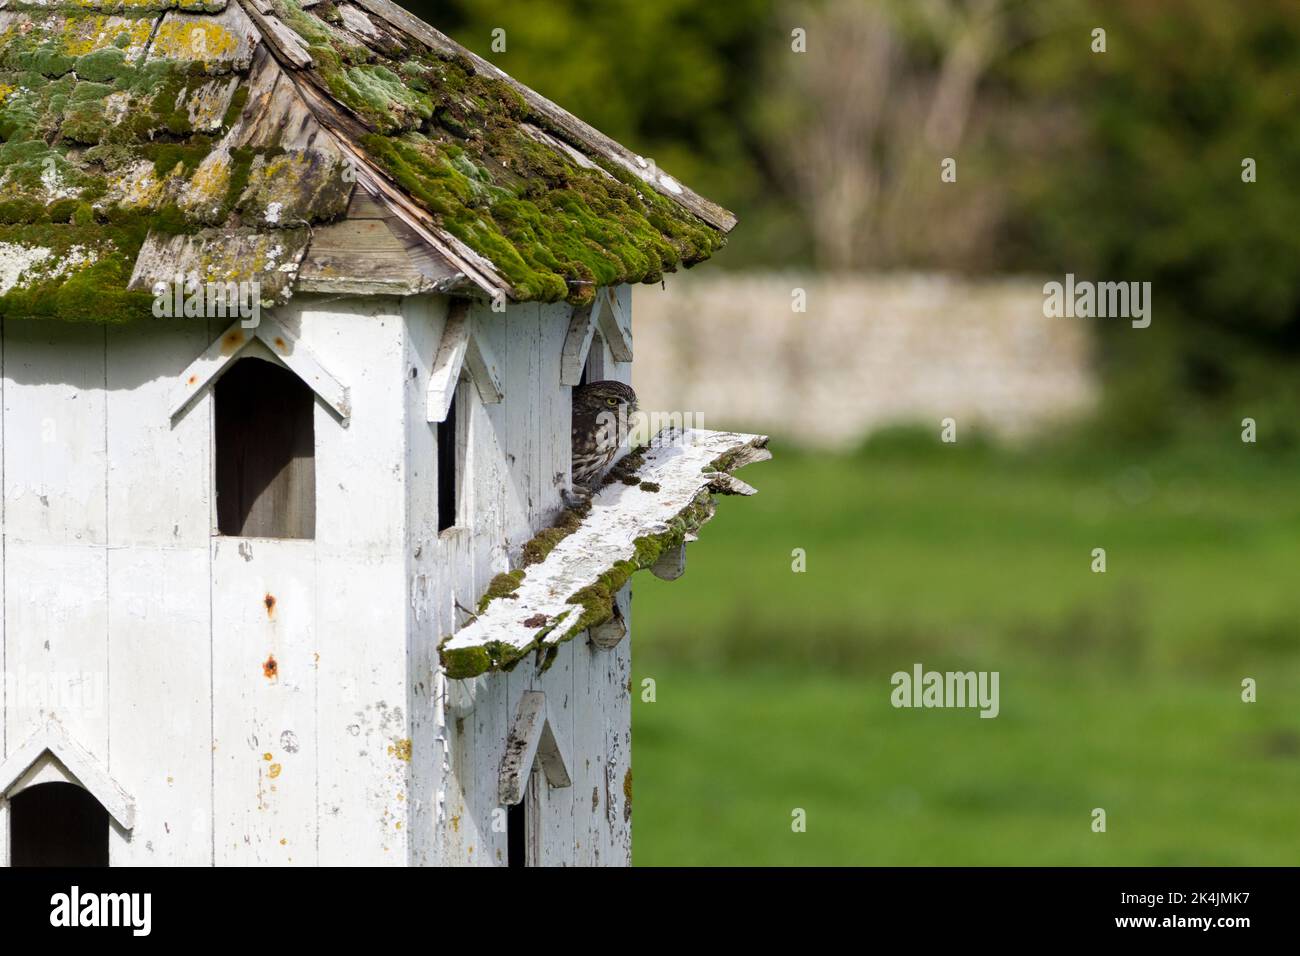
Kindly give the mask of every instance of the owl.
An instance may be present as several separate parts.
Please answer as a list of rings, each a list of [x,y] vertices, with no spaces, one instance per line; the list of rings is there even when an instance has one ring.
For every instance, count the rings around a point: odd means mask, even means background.
[[[598,381],[575,387],[573,392],[571,437],[572,441],[572,476],[575,490],[591,494],[597,489],[601,475],[608,468],[631,429],[631,419],[638,410],[637,396],[630,386],[616,381]]]

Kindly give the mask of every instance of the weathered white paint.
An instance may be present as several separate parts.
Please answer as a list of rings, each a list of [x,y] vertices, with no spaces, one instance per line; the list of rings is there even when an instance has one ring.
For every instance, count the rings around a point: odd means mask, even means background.
[[[724,455],[735,457],[735,467],[769,458],[765,436],[688,429],[664,431],[647,451],[636,476],[659,487],[655,492],[613,481],[592,497],[590,512],[578,529],[560,541],[542,562],[531,567],[513,597],[497,599],[445,643],[447,652],[493,644],[505,645],[521,652],[537,644],[550,647],[564,638],[566,621],[580,612],[568,598],[594,583],[616,563],[634,558],[637,538],[662,531],[706,489],[750,493],[754,490],[725,473],[709,470],[707,466]],[[535,625],[523,625],[528,618],[540,621]]]
[[[472,308],[470,302],[459,300],[452,304],[445,323],[441,341],[428,387],[428,421],[432,423],[445,420],[463,371],[468,371],[484,402],[490,404],[500,403],[504,396],[500,368],[494,352],[484,336],[476,331],[471,314]]]
[[[605,657],[611,658],[607,666],[607,683],[606,706],[603,713],[607,794],[603,824],[609,841],[606,866],[631,866],[631,823],[632,807],[630,795],[632,789],[631,744],[631,705],[632,697],[631,640],[623,640]],[[632,618],[632,590],[629,584],[616,597],[620,612],[630,631]]]
[[[35,544],[105,544],[106,530],[105,365],[106,332],[103,328],[86,329],[57,322],[4,322],[5,433],[4,518],[7,540]]]
[[[170,399],[171,418],[183,415],[217,380],[234,362],[245,356],[250,348],[260,341],[276,359],[300,377],[346,424],[351,414],[348,388],[324,367],[309,347],[273,318],[263,317],[255,328],[245,329],[240,321],[233,324],[201,353],[181,374]]]
[[[136,546],[110,550],[108,561],[108,645],[107,722],[110,744],[108,766],[115,779],[126,781],[144,813],[139,814],[130,841],[110,844],[110,862],[114,865],[208,865],[212,859],[212,799],[213,767],[210,563],[205,535],[201,547]]]
[[[6,798],[11,798],[29,786],[56,780],[76,783],[89,791],[122,827],[129,830],[134,824],[135,808],[133,799],[89,752],[72,738],[56,720],[48,720],[45,725],[11,753],[0,766],[0,790]]]
[[[572,309],[565,304],[511,305],[503,315],[479,301],[464,309],[465,349],[455,376],[446,377],[449,299],[431,294],[405,297],[301,295],[263,318],[259,333],[226,343],[231,327],[183,319],[112,328],[9,321],[0,326],[0,484],[3,488],[0,658],[6,671],[34,679],[57,694],[53,700],[6,693],[0,707],[0,760],[53,719],[135,803],[132,826],[113,823],[110,861],[120,864],[222,864],[501,865],[508,836],[495,822],[508,737],[524,699],[545,694],[548,727],[564,754],[572,787],[532,778],[530,857],[541,864],[626,863],[630,826],[622,793],[630,745],[629,640],[602,652],[583,637],[563,646],[543,673],[530,658],[510,673],[449,682],[438,668],[437,641],[460,626],[493,575],[508,568],[527,539],[556,518],[569,477],[570,386],[560,383]],[[212,384],[232,361],[255,354],[291,366],[316,389],[317,537],[306,542],[222,537],[215,533]],[[437,533],[436,452],[428,396],[462,375],[463,522]],[[624,382],[631,372],[595,330],[587,357]],[[0,796],[0,860],[7,840],[7,802]]]
[[[584,723],[623,703],[630,718],[625,658],[597,652],[581,639],[560,647],[551,668],[540,675],[530,660],[506,674],[493,674],[469,681],[439,680],[435,718],[441,735],[444,775],[436,820],[439,861],[499,865],[506,861],[506,833],[493,831],[493,812],[502,809],[495,793],[487,796],[472,781],[498,773],[505,740],[522,694],[534,689],[546,692],[555,724],[571,728],[573,788],[542,787],[536,806],[544,836],[540,861],[545,865],[575,865],[595,844],[591,835],[599,835],[602,848],[625,842],[629,827],[619,814],[618,835],[610,834],[604,796],[610,739],[628,741],[630,730],[625,723],[616,734],[606,734],[605,717],[599,716],[600,733],[586,733]],[[569,388],[559,384],[563,346],[571,322],[566,305],[512,306],[504,317],[476,304],[474,319],[506,366],[504,405],[484,405],[470,388],[468,458],[473,527],[444,533],[438,540],[449,581],[438,589],[437,637],[457,628],[468,619],[452,602],[471,609],[494,573],[510,568],[510,558],[535,531],[553,521],[562,506],[560,492],[568,483],[570,442],[545,436],[567,436],[570,428]],[[599,805],[592,806],[593,788],[578,785],[600,764]],[[626,381],[631,369],[608,358],[611,376]],[[530,409],[513,405],[518,395],[534,396]],[[601,851],[601,862],[616,862],[609,852]]]
[[[4,546],[6,667],[16,690],[7,696],[5,717],[8,746],[13,747],[43,727],[50,717],[58,717],[69,733],[102,762],[108,762],[108,728],[104,710],[109,681],[107,626],[107,549],[101,545],[36,545],[7,540]],[[57,503],[57,493],[51,488],[50,500]],[[7,436],[17,431],[10,426]]]
[[[504,805],[516,805],[523,799],[525,786],[536,761],[540,766],[550,787],[565,788],[571,786],[566,744],[562,740],[563,728],[550,720],[545,692],[529,690],[523,693],[506,744],[499,775],[499,800]]]
[[[575,308],[572,314],[563,349],[560,381],[562,385],[575,386],[579,384],[596,331],[596,323],[593,313],[593,306],[588,305]]]
[[[594,310],[595,320],[615,362],[630,363],[633,359],[630,307],[626,303],[626,299],[621,297],[620,290],[605,288],[598,293]]]
[[[630,363],[633,359],[630,312],[626,298],[619,290],[601,289],[591,305],[574,308],[563,347],[560,382],[564,385],[577,386],[590,357],[593,361],[594,380],[605,377],[606,356],[619,363]],[[591,349],[597,345],[601,354],[592,356]]]
[[[257,335],[284,364],[293,371],[330,407],[335,410],[346,425],[351,415],[349,391],[346,385],[328,371],[314,353],[309,345],[272,317],[263,317],[255,331]]]

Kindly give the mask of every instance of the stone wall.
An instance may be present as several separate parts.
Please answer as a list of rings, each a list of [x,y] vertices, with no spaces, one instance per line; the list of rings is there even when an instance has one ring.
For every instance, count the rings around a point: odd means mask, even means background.
[[[667,277],[667,286],[636,286],[634,305],[635,350],[634,382],[645,408],[702,414],[704,426],[757,430],[814,447],[853,447],[872,431],[885,425],[915,423],[934,426],[949,416],[962,425],[979,425],[1001,436],[1015,438],[1090,409],[1099,389],[1091,366],[1092,331],[1086,320],[1044,318],[1042,281],[1026,278],[967,279],[938,275],[823,276],[703,273]],[[792,311],[794,289],[806,290],[806,313]]]

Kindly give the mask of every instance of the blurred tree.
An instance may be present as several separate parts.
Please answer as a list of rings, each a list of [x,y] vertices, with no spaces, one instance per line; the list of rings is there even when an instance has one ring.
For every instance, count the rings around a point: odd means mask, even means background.
[[[773,165],[784,173],[812,238],[816,266],[833,271],[943,262],[951,268],[984,254],[998,207],[999,188],[959,189],[940,180],[941,161],[959,158],[976,106],[976,93],[987,68],[1005,47],[1009,8],[1022,6],[1012,0],[920,0],[865,3],[860,0],[793,0],[786,18],[807,30],[809,52],[770,57],[766,102],[760,105],[760,125],[764,129]]]
[[[1143,388],[1162,416],[1195,417],[1178,396],[1238,404],[1275,403],[1299,412],[1293,373],[1268,370],[1279,359],[1293,361],[1300,352],[1300,196],[1293,178],[1300,165],[1300,7],[1291,0],[1255,0],[1246,6],[1209,0],[1149,0],[1141,4],[1094,0],[1075,7],[1054,31],[1004,64],[1013,100],[1027,104],[1023,115],[1056,115],[1021,137],[1006,157],[1018,197],[1002,243],[1007,261],[1054,273],[1153,281],[1153,328],[1141,333],[1105,325],[1107,353],[1115,373],[1149,380]],[[1107,52],[1091,54],[1087,34],[1098,24],[1107,28]],[[1256,160],[1257,182],[1242,182],[1245,158]],[[1151,379],[1167,386],[1157,397]]]
[[[736,267],[911,268],[1038,272],[1154,282],[1154,325],[1141,333],[1102,323],[1111,370],[1136,372],[1113,393],[1125,403],[1135,437],[1167,429],[1171,407],[1194,419],[1179,396],[1300,408],[1300,384],[1269,370],[1300,353],[1300,194],[1289,178],[1300,165],[1300,6],[1293,0],[1142,0],[734,0],[710,5],[693,0],[448,0],[405,0],[407,5],[482,55],[739,214],[743,222],[722,262]],[[940,162],[957,159],[957,183],[941,182]],[[798,26],[807,34],[807,53],[793,51],[790,32]],[[1092,52],[1092,29],[1107,29],[1107,51]],[[1241,182],[1242,160],[1255,159],[1257,182]],[[494,30],[504,30],[505,51],[493,51]]]
[[[544,5],[527,0],[406,0],[402,4],[496,65],[607,134],[648,157],[698,191],[747,216],[754,196],[764,194],[763,175],[754,134],[740,119],[747,113],[766,32],[770,31],[771,0],[730,0],[722,5],[693,0],[548,0]],[[493,51],[493,30],[504,30],[505,52]]]

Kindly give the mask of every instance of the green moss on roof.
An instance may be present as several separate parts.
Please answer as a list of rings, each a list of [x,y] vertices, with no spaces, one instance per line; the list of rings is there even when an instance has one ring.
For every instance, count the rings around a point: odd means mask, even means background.
[[[119,323],[150,315],[152,295],[126,291],[136,256],[148,227],[144,222],[127,220],[120,224],[91,226],[83,222],[0,226],[0,289],[7,271],[17,264],[25,265],[27,282],[20,288],[13,288],[0,295],[0,317],[63,318],[76,316],[102,323]],[[74,221],[83,207],[73,209]]]
[[[297,124],[241,135],[245,111],[275,109],[260,98],[250,107],[253,9],[234,0],[10,0],[0,12],[0,259],[0,316],[52,316],[75,321],[117,321],[141,303],[124,289],[147,236],[289,231],[344,214],[354,181],[327,133],[305,147]],[[295,72],[297,83],[315,82],[368,129],[357,144],[381,171],[430,213],[438,228],[487,260],[520,300],[588,302],[598,286],[657,279],[666,272],[707,258],[723,244],[725,236],[621,168],[608,167],[557,141],[515,88],[495,75],[480,75],[466,57],[442,55],[380,20],[378,35],[356,33],[330,0],[304,11],[295,0],[270,0],[280,19],[303,38],[315,76]],[[285,296],[294,277],[277,277]],[[57,256],[73,256],[65,268],[55,268]],[[192,242],[168,247],[202,252]]]
[[[162,238],[218,226],[234,235],[251,227],[273,230],[333,219],[344,212],[352,186],[338,160],[319,150],[287,150],[273,142],[250,148],[223,146],[223,140],[238,122],[249,98],[247,22],[236,9],[221,17],[188,14],[224,9],[225,3],[77,2],[15,15],[12,4],[0,14],[0,315],[109,323],[151,316],[151,295],[126,290],[147,235]]]
[[[723,234],[619,168],[583,163],[530,133],[529,126],[544,127],[515,89],[499,78],[478,74],[466,59],[443,57],[415,43],[394,56],[331,24],[339,18],[328,0],[304,12],[294,0],[272,0],[279,16],[305,40],[322,84],[375,131],[361,141],[369,156],[455,237],[492,262],[520,300],[589,302],[600,285],[657,281],[663,273],[707,259],[725,243]]]

